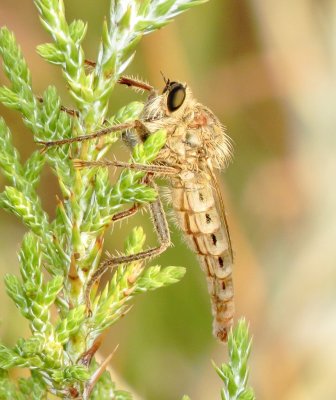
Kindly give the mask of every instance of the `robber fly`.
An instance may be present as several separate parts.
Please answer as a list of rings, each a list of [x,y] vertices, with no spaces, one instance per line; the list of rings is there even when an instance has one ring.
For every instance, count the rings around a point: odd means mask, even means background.
[[[229,232],[222,198],[214,170],[223,168],[231,156],[231,143],[222,125],[212,112],[194,98],[188,85],[165,79],[165,86],[161,94],[147,83],[123,76],[118,83],[150,92],[148,98],[138,119],[132,122],[121,124],[106,128],[88,135],[51,142],[41,142],[47,147],[72,142],[94,139],[115,131],[123,131],[123,140],[131,148],[140,142],[145,141],[148,136],[160,129],[165,129],[167,133],[167,141],[153,164],[147,165],[131,164],[115,161],[78,161],[77,166],[83,167],[112,165],[147,171],[147,177],[164,176],[169,179],[172,204],[178,224],[184,233],[186,240],[190,247],[197,255],[201,266],[206,276],[213,314],[213,333],[219,340],[225,342],[233,320],[234,311],[232,273],[233,257]],[[90,289],[108,268],[133,261],[147,259],[162,253],[171,244],[169,230],[165,214],[159,198],[149,205],[160,243],[158,247],[152,248],[133,255],[105,259],[93,275],[86,288],[87,303],[89,303]],[[114,220],[129,216],[136,211],[136,206],[115,216]],[[148,184],[156,186],[152,180],[148,178]]]

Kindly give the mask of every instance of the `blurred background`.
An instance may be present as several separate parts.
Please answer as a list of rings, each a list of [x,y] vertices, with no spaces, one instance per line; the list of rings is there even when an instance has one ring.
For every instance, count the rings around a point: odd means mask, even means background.
[[[336,2],[332,0],[212,0],[206,4],[192,9],[167,27],[143,39],[139,45],[135,59],[127,73],[139,75],[160,88],[163,84],[160,70],[169,78],[188,82],[197,98],[212,109],[225,125],[234,143],[234,162],[222,173],[223,189],[236,260],[234,273],[237,315],[247,317],[253,337],[250,382],[260,400],[304,400],[336,398],[336,312],[336,75]],[[129,386],[139,399],[160,400],[180,399],[185,392],[193,399],[218,399],[221,384],[212,367],[211,360],[220,363],[226,360],[226,348],[215,341],[211,334],[211,315],[205,280],[194,256],[186,247],[180,235],[171,224],[174,246],[161,257],[160,264],[187,266],[187,274],[179,284],[136,298],[131,312],[111,329],[102,351],[106,353],[121,343],[113,361],[113,378],[123,377],[122,387]],[[40,25],[33,2],[15,0],[0,0],[0,23],[14,31],[32,72],[35,92],[39,94],[50,84],[56,85],[67,106],[72,105],[59,69],[43,62],[35,52],[36,45],[51,40]],[[84,45],[88,59],[95,59],[104,15],[108,15],[108,1],[71,0],[65,2],[68,21],[81,17],[90,24]],[[18,273],[17,253],[25,229],[16,219],[0,210],[0,275],[8,271]],[[0,283],[1,320],[0,331],[1,341],[12,346],[19,336],[29,336],[28,327],[4,293],[3,279]],[[24,127],[18,114],[1,107],[0,111],[13,132],[15,142],[24,159],[36,148],[28,131]],[[45,169],[39,191],[45,207],[52,217],[54,212],[57,183],[49,170]],[[111,100],[111,113],[127,102],[142,97],[126,88],[117,88]],[[149,219],[140,216],[122,227],[126,236],[134,224],[143,224],[148,234],[148,243],[153,243]],[[106,239],[108,249],[123,248],[120,239],[112,233]],[[118,144],[114,151],[127,158],[127,150]],[[0,82],[6,82],[1,70]],[[0,176],[0,187],[6,184]]]

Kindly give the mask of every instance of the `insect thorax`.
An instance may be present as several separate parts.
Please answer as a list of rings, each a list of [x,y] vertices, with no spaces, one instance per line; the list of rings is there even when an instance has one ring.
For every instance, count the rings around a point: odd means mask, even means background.
[[[167,133],[167,142],[157,158],[157,162],[161,161],[167,164],[182,165],[183,169],[194,170],[201,167],[201,164],[207,160],[216,168],[222,167],[230,157],[230,142],[220,122],[210,110],[195,100],[189,88],[176,82],[170,83],[175,91],[170,92],[166,87],[161,95],[154,91],[150,94],[139,117],[141,125],[136,131],[129,131],[123,134],[123,139],[130,147],[134,147],[135,144],[143,141],[151,134],[160,129],[165,129]],[[185,96],[176,99],[169,97],[173,94],[178,91],[181,87],[185,92]],[[181,104],[177,108],[176,102],[181,101]]]

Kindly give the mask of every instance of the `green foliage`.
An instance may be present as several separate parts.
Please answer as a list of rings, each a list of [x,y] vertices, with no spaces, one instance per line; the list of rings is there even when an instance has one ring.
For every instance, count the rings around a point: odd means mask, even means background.
[[[221,400],[256,400],[253,390],[247,386],[248,376],[248,369],[247,364],[250,353],[252,340],[249,337],[248,327],[244,319],[240,319],[236,327],[229,333],[228,343],[229,363],[224,363],[219,367],[213,363],[215,370],[223,382],[224,386],[221,391]],[[188,396],[184,395],[182,400],[191,400]]]
[[[4,120],[0,118],[0,168],[9,184],[0,195],[0,206],[20,219],[28,228],[19,254],[21,278],[9,273],[5,278],[7,292],[21,313],[29,322],[32,335],[27,339],[20,338],[13,349],[0,344],[0,398],[27,399],[34,393],[34,399],[45,399],[48,391],[63,398],[75,393],[84,393],[90,379],[99,368],[94,359],[89,367],[80,361],[92,348],[99,335],[129,310],[129,302],[137,294],[160,288],[178,282],[185,273],[185,268],[152,266],[145,269],[142,262],[135,262],[117,267],[109,282],[94,298],[90,316],[83,303],[85,288],[100,261],[104,235],[112,220],[112,216],[125,204],[147,203],[156,199],[156,192],[142,183],[144,173],[140,171],[124,170],[112,185],[105,169],[92,169],[74,170],[71,158],[100,159],[120,136],[118,132],[98,141],[53,148],[44,154],[36,150],[23,165],[19,153],[13,145],[11,133]],[[0,100],[4,105],[21,113],[24,122],[33,133],[35,140],[54,140],[67,138],[99,129],[105,118],[109,97],[118,78],[132,59],[135,46],[142,36],[163,26],[179,13],[204,1],[112,1],[109,24],[105,22],[97,66],[92,72],[86,72],[84,66],[84,50],[80,47],[88,26],[80,20],[67,24],[64,14],[63,3],[57,0],[35,0],[42,23],[55,42],[38,46],[38,53],[50,63],[60,65],[78,111],[78,117],[74,120],[61,108],[61,101],[54,87],[48,87],[40,100],[33,96],[31,74],[12,33],[5,28],[0,29],[0,52],[3,62],[3,67],[12,87],[0,87]],[[246,324],[242,320],[228,338],[230,362],[215,369],[225,385],[221,393],[222,400],[251,400],[255,398],[252,389],[246,387],[248,375],[247,363],[251,345]],[[58,200],[55,220],[51,221],[43,209],[36,191],[42,169],[46,161],[57,175],[64,200]],[[131,161],[142,164],[153,162],[166,140],[165,131],[158,131],[150,136],[146,142],[134,148]],[[129,393],[116,390],[109,374],[105,371],[93,388],[90,398],[128,400],[132,398]],[[122,123],[134,120],[142,109],[141,103],[134,102],[125,106],[107,120],[109,124]],[[125,242],[125,254],[133,254],[142,250],[145,243],[145,235],[141,227],[134,229]],[[32,377],[20,380],[16,386],[9,378],[7,371],[15,367],[30,368]],[[57,319],[52,316],[52,308],[57,309]],[[49,273],[49,279],[44,272],[44,267]]]
[[[31,400],[33,395],[34,400],[44,400],[47,398],[44,386],[39,379],[35,378],[33,372],[32,377],[26,379],[20,378],[17,385],[8,377],[8,373],[4,370],[0,370],[0,399],[3,400],[13,399],[14,400]]]
[[[180,267],[145,267],[140,261],[118,266],[109,282],[92,300],[92,313],[88,313],[84,303],[85,288],[99,265],[106,231],[111,225],[113,215],[126,204],[145,203],[155,200],[157,193],[142,182],[144,172],[124,170],[112,184],[105,168],[75,170],[72,159],[99,160],[120,136],[120,131],[96,140],[51,148],[46,152],[34,151],[25,163],[21,162],[19,153],[12,143],[12,135],[4,120],[0,118],[0,169],[8,184],[0,195],[0,206],[20,219],[27,229],[19,254],[20,278],[12,274],[5,276],[6,290],[21,314],[29,321],[31,336],[26,339],[20,338],[12,349],[0,343],[0,399],[32,399],[47,399],[47,392],[65,399],[76,395],[85,397],[92,378],[99,371],[90,399],[131,399],[131,394],[116,390],[109,374],[95,362],[93,349],[99,335],[129,310],[129,302],[137,294],[169,285],[179,281],[186,271]],[[35,141],[50,141],[95,132],[104,124],[124,123],[136,119],[142,108],[142,103],[134,102],[124,106],[113,116],[106,120],[108,102],[116,82],[133,57],[135,47],[142,36],[167,24],[173,17],[204,0],[154,0],[148,1],[112,0],[109,18],[104,22],[102,38],[96,67],[91,72],[85,69],[85,56],[81,43],[87,31],[87,24],[77,19],[70,24],[66,21],[63,0],[34,0],[42,24],[52,38],[52,43],[38,45],[37,51],[46,61],[60,66],[76,108],[76,119],[62,108],[62,103],[55,87],[49,86],[40,99],[33,94],[31,73],[13,34],[6,27],[0,28],[0,54],[10,85],[0,87],[0,100],[6,107],[19,111],[24,122],[33,134]],[[57,176],[63,198],[57,199],[56,216],[52,222],[42,207],[37,191],[41,170],[46,162]],[[144,164],[153,161],[166,141],[165,131],[158,131],[150,136],[146,142],[135,147],[130,161]],[[145,236],[141,228],[135,228],[125,242],[125,254],[132,254],[141,250],[145,244]],[[14,384],[8,376],[8,371],[14,367],[29,368],[31,377]]]
[[[255,400],[255,396],[253,390],[247,386],[248,376],[248,368],[247,364],[251,348],[251,340],[249,337],[248,327],[244,319],[241,319],[232,332],[230,332],[228,340],[229,361],[227,364],[223,364],[219,367],[215,366],[216,371],[225,385],[221,391],[221,400]]]

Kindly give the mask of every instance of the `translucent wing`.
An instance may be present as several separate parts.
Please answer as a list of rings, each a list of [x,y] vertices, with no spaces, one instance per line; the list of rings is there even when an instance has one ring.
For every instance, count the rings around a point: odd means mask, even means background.
[[[220,186],[220,180],[216,175],[212,168],[209,167],[208,170],[209,175],[211,178],[211,184],[213,189],[215,200],[217,211],[220,217],[222,225],[225,231],[227,238],[229,249],[229,253],[231,257],[232,264],[234,260],[233,255],[232,244],[229,229],[227,220],[225,210],[224,202]]]

